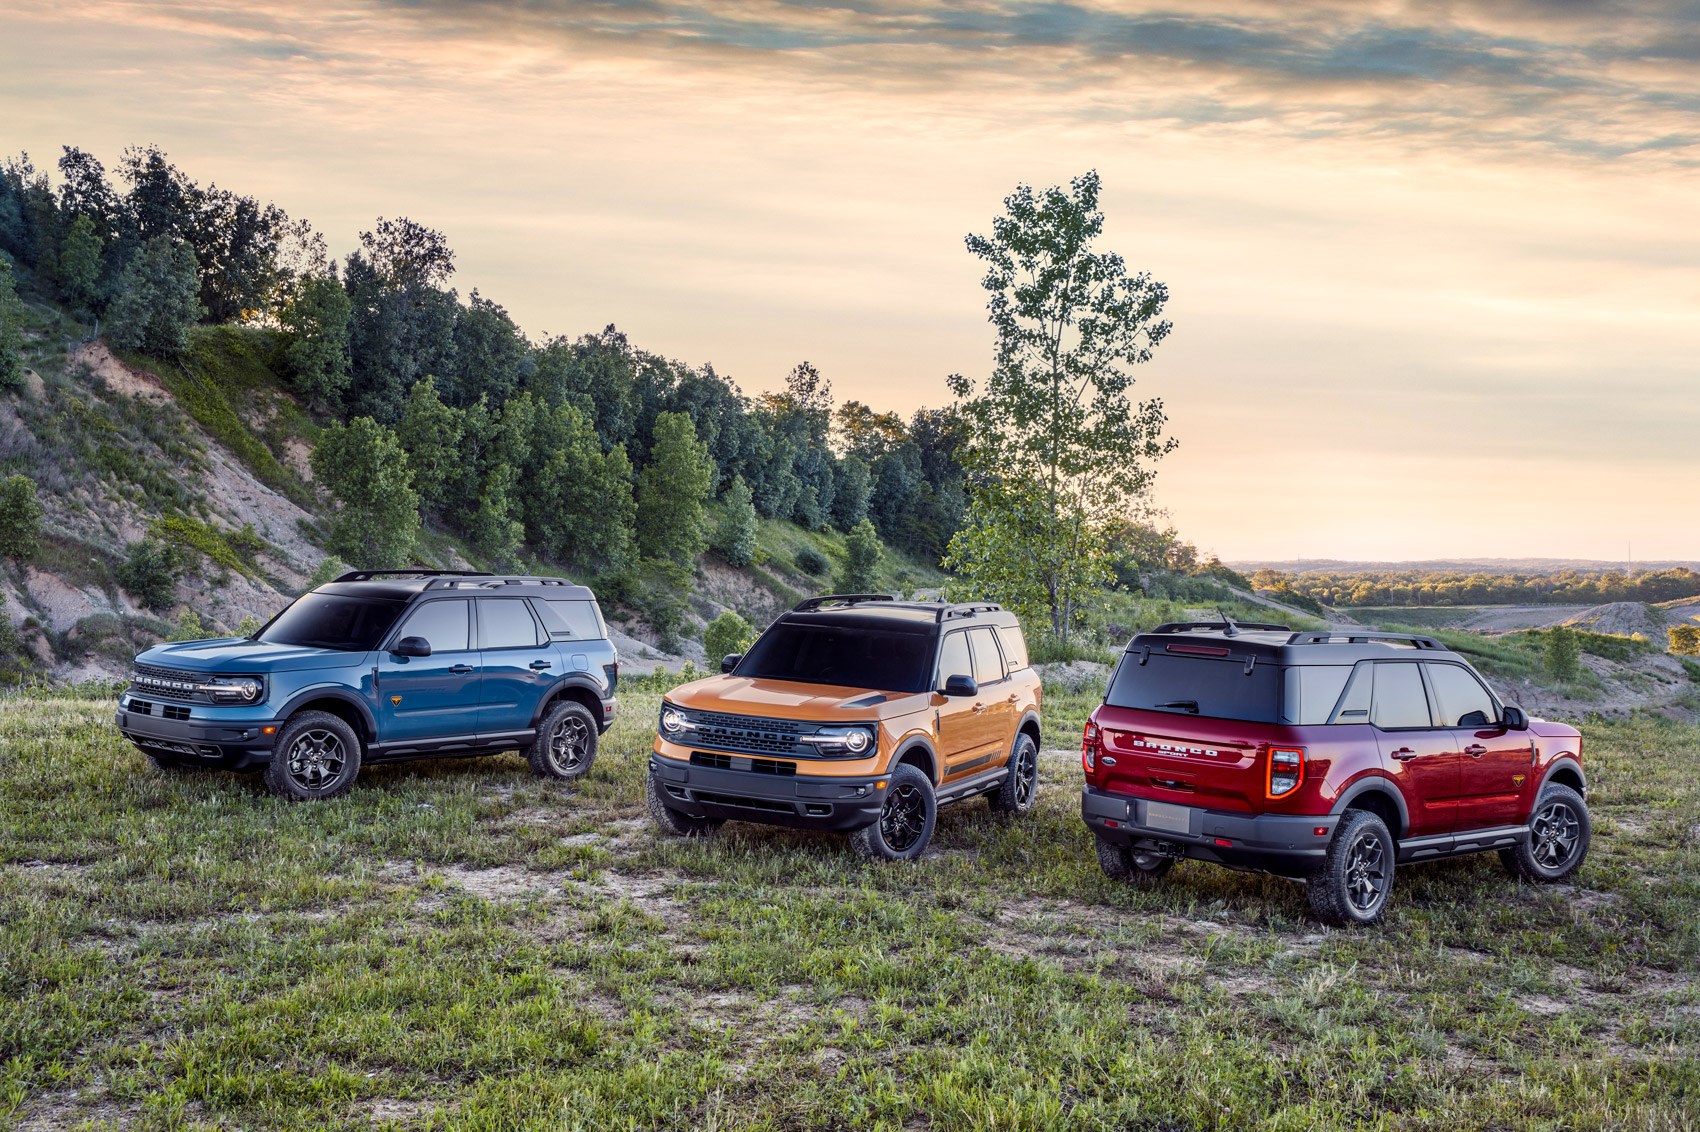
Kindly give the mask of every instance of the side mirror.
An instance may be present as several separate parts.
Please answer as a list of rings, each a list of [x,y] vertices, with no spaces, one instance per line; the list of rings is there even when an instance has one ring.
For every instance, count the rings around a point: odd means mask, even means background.
[[[721,661],[721,669],[722,673],[732,673],[741,660],[743,654],[740,653],[726,654]]]
[[[1503,717],[1501,721],[1502,725],[1506,730],[1515,731],[1527,730],[1529,725],[1528,716],[1523,708],[1508,704],[1504,709]]]
[[[946,679],[942,692],[946,697],[966,697],[978,695],[978,685],[974,679],[965,675],[952,675]]]
[[[399,640],[391,651],[396,655],[407,657],[429,657],[432,651],[431,646],[426,639],[418,636],[408,636]]]

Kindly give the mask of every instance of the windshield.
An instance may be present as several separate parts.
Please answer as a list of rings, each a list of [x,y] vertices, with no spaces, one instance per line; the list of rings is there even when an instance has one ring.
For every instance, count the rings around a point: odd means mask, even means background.
[[[768,628],[738,665],[735,674],[741,677],[763,678],[886,691],[918,692],[927,689],[933,658],[933,633],[783,622]]]
[[[344,651],[368,651],[376,647],[406,607],[406,601],[311,593],[304,595],[286,609],[255,638],[268,643]]]

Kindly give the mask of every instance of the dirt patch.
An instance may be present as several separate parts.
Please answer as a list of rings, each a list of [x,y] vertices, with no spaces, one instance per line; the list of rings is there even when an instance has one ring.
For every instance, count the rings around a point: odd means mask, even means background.
[[[104,342],[96,341],[75,346],[68,354],[68,364],[73,369],[81,368],[112,392],[138,399],[159,403],[171,400],[171,395],[155,375],[132,369],[114,356]]]
[[[1620,636],[1638,636],[1663,646],[1666,638],[1666,623],[1664,614],[1641,602],[1616,602],[1589,608],[1560,622],[1565,626],[1596,633]]]

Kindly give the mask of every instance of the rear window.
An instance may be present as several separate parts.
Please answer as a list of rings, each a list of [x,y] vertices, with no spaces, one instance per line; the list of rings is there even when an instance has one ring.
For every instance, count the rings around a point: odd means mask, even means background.
[[[734,672],[739,677],[763,678],[875,690],[911,692],[926,691],[933,660],[934,635],[930,632],[887,631],[870,628],[781,621],[770,627],[751,648]]]
[[[593,601],[582,599],[554,599],[535,602],[536,608],[552,638],[559,640],[597,640],[606,636],[596,605]]]
[[[1110,706],[1251,722],[1278,723],[1282,706],[1279,665],[1261,660],[1247,672],[1246,658],[1217,658],[1172,655],[1153,650],[1142,665],[1139,653],[1125,654],[1110,683],[1105,702]]]

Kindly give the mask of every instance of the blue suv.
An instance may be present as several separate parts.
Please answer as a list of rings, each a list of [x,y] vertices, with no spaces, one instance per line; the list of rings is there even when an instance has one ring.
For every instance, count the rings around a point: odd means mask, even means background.
[[[161,768],[264,766],[264,782],[273,793],[294,800],[326,799],[349,791],[363,763],[430,757],[459,757],[519,748],[539,775],[570,781],[586,774],[615,712],[618,660],[592,592],[564,579],[421,570],[352,571],[299,597],[252,637],[161,644],[137,656],[131,685],[121,697],[115,721],[121,733]]]

